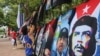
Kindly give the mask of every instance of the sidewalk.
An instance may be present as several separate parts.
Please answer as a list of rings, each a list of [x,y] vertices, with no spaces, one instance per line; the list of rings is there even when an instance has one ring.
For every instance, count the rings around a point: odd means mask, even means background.
[[[0,56],[25,56],[25,53],[22,45],[18,44],[17,49],[13,49],[13,47],[10,40],[7,38],[0,38]]]

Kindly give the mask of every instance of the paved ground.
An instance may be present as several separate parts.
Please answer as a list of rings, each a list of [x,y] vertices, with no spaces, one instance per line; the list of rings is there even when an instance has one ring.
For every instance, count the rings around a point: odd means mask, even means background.
[[[13,49],[11,42],[8,38],[0,38],[0,56],[25,56],[24,50],[23,46],[19,44],[17,47],[17,49]]]

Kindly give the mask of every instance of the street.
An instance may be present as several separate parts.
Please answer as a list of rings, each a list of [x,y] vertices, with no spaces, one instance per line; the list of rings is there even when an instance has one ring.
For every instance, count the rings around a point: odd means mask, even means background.
[[[16,49],[13,49],[13,47],[10,40],[7,38],[0,38],[0,56],[25,56],[25,54],[23,46],[20,44],[18,44]]]

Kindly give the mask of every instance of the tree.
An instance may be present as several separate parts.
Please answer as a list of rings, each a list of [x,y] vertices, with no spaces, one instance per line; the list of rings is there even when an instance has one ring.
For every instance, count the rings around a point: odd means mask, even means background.
[[[0,19],[0,25],[5,25],[9,26],[13,28],[17,28],[16,21],[18,8],[18,4],[22,3],[21,4],[23,5],[21,9],[21,12],[25,13],[25,19],[29,17],[30,17],[34,10],[35,12],[41,4],[42,0],[0,0],[0,14],[1,18],[0,16],[1,21]],[[51,18],[53,18],[54,16],[54,18],[58,17],[61,13],[63,13],[73,7],[78,5],[78,4],[82,3],[83,0],[73,0],[72,4],[65,4],[58,6],[53,9],[51,9],[47,12],[45,12],[44,17],[44,21],[42,21],[43,24],[51,20]],[[8,7],[8,9],[6,9],[3,13],[3,9],[5,8]],[[7,11],[6,15],[2,14],[5,13],[6,10]]]
[[[3,17],[4,19],[4,17],[2,9],[0,7],[0,24],[3,25],[4,23]]]
[[[13,28],[17,28],[17,26],[16,26],[16,18],[17,18],[18,4],[20,4],[20,3],[23,4],[23,6],[21,10],[21,12],[25,12],[25,15],[26,17],[25,18],[29,17],[35,9],[36,10],[37,7],[40,4],[40,0],[33,0],[33,1],[32,0],[0,0],[0,12],[2,12],[2,13],[0,13],[0,16],[2,16],[2,17],[0,17],[0,19],[2,19],[2,20],[0,20],[0,25],[7,25]],[[3,11],[4,8],[8,7],[9,8]],[[6,15],[4,15],[6,13]],[[6,11],[7,11],[7,14]],[[3,17],[3,16],[5,16]],[[3,13],[4,13],[4,14]]]

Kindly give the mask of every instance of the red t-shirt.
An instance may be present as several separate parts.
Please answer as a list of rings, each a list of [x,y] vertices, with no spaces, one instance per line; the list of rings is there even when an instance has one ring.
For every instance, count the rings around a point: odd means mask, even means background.
[[[12,32],[12,38],[15,39],[16,39],[16,32]]]

